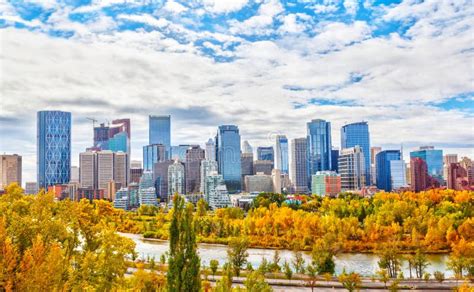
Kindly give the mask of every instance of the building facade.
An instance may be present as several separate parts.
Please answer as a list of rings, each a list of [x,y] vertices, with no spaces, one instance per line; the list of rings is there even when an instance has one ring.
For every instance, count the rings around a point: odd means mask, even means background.
[[[371,147],[370,150],[370,163],[371,185],[377,185],[377,179],[376,160],[376,155],[383,149],[380,147]]]
[[[218,127],[218,132],[216,138],[216,153],[218,165],[218,171],[222,175],[227,187],[227,190],[232,193],[241,191],[241,152],[240,150],[241,140],[238,126],[232,125],[223,125]]]
[[[308,187],[310,187],[311,179],[312,175],[319,171],[330,170],[332,165],[331,160],[332,141],[331,138],[331,123],[321,119],[315,119],[307,123],[307,165],[308,163],[307,170],[307,179]]]
[[[217,161],[213,160],[205,160],[201,162],[200,179],[201,179],[200,188],[200,192],[204,194],[209,194],[209,191],[207,190],[206,177],[212,173],[217,173],[218,169]]]
[[[308,193],[308,175],[307,177],[308,169],[307,170],[308,164],[307,138],[298,138],[292,140],[290,152],[291,156],[290,163],[290,178],[293,185],[295,193]]]
[[[402,159],[400,150],[384,150],[376,154],[376,170],[377,168],[376,176],[377,188],[389,192],[395,189],[392,183],[393,178],[397,179],[398,184],[400,183],[400,179],[404,181],[405,175],[405,171],[399,173],[400,166],[391,162],[394,161],[401,161],[403,164],[403,171],[404,169],[404,163]],[[399,177],[403,175],[403,179]]]
[[[216,159],[216,152],[215,141],[211,138],[206,142],[205,147],[205,159],[215,161]]]
[[[17,183],[21,188],[22,182],[22,156],[15,154],[10,155],[8,154],[0,155],[0,190],[4,190],[9,184],[13,183]]]
[[[139,198],[139,204],[142,205],[154,205],[154,206],[158,205],[158,201],[156,195],[156,191],[154,185],[153,176],[152,172],[148,171],[147,171],[145,172],[144,172],[140,180],[138,192]]]
[[[284,135],[278,135],[276,136],[275,157],[275,168],[278,169],[283,173],[289,174],[289,165],[288,140],[286,136]]]
[[[320,171],[313,175],[312,176],[312,194],[320,196],[337,196],[341,191],[341,176],[333,171]]]
[[[186,193],[186,194],[199,193],[201,181],[200,177],[201,171],[201,163],[205,158],[205,150],[198,145],[188,148],[186,153],[185,168]]]
[[[152,171],[155,163],[167,160],[167,154],[166,146],[162,144],[152,144],[144,146],[143,147],[143,167],[145,171]]]
[[[257,174],[250,176],[246,176],[245,179],[246,192],[250,193],[255,192],[273,192],[273,183],[272,176],[261,173],[257,173]]]
[[[429,183],[429,185],[434,187],[444,185],[443,174],[443,150],[436,149],[432,146],[423,146],[418,150],[410,152],[410,158],[419,158],[423,160],[426,164]]]
[[[185,194],[185,168],[182,163],[177,160],[176,159],[174,163],[168,167],[168,192],[169,196],[172,196],[177,193],[178,194]]]
[[[47,189],[48,186],[59,184],[67,184],[70,179],[71,155],[71,113],[59,111],[39,111],[37,114],[37,180],[39,188],[43,188]]]
[[[260,160],[265,160],[270,161],[273,163],[274,163],[275,157],[273,146],[266,147],[262,147],[262,146],[257,148],[257,159]]]
[[[351,191],[360,190],[366,185],[365,182],[366,177],[365,168],[365,158],[361,146],[356,146],[354,147],[342,149],[340,153],[338,165],[339,171],[341,178],[341,191]]]
[[[168,173],[169,167],[175,162],[172,160],[166,160],[164,161],[155,163],[154,168],[154,172],[153,170],[156,192],[157,192],[157,196],[160,200],[162,202],[167,202],[169,198],[170,199],[172,194],[168,193],[169,189],[168,188]]]
[[[156,144],[161,144],[165,146],[166,151],[166,158],[168,159],[170,158],[171,144],[171,115],[149,115],[149,145]]]
[[[371,153],[369,127],[367,122],[363,121],[344,125],[341,129],[341,148],[349,148],[359,146],[362,150],[364,156],[365,162],[365,167],[366,177],[365,179],[366,185],[370,185],[370,158]]]
[[[269,160],[257,160],[253,162],[253,175],[255,175],[258,173],[262,173],[266,175],[271,175],[273,168],[273,162]]]

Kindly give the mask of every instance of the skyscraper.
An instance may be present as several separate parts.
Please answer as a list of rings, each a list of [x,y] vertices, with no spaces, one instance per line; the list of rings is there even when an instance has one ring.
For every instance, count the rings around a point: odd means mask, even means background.
[[[200,182],[201,184],[200,175],[200,170],[201,163],[205,158],[205,150],[201,149],[200,145],[196,145],[189,148],[186,152],[185,170],[186,190],[186,194],[198,193],[200,190]]]
[[[271,175],[273,168],[273,162],[269,160],[256,160],[254,161],[253,162],[253,175],[255,175],[258,173],[262,173],[266,175]]]
[[[254,171],[254,167],[253,154],[251,153],[242,153],[241,156],[241,167],[242,183],[246,182],[245,181],[245,176],[249,175],[253,175]],[[245,186],[243,184],[242,188],[243,190]]]
[[[243,142],[243,146],[242,151],[244,153],[252,153],[253,155],[253,149],[252,147],[247,140]]]
[[[174,160],[179,160],[183,163],[186,159],[186,153],[187,149],[196,145],[185,144],[181,144],[177,146],[171,146],[171,159]]]
[[[377,176],[376,163],[376,155],[383,149],[380,147],[371,147],[370,150],[370,167],[371,179],[371,183],[372,185],[376,185],[377,184],[376,180]]]
[[[164,161],[155,163],[154,166],[154,172],[153,170],[156,191],[161,202],[169,201],[167,200],[170,199],[170,194],[168,192],[168,173],[169,167],[175,162],[172,160],[166,160]]]
[[[275,157],[275,168],[280,170],[282,172],[280,173],[284,173],[288,174],[289,172],[289,166],[288,145],[288,140],[286,136],[284,135],[278,135],[276,136]]]
[[[308,188],[311,181],[311,175],[312,175],[319,171],[327,170],[331,170],[331,152],[332,148],[331,135],[331,123],[324,120],[319,119],[315,119],[307,123],[307,143],[308,161],[307,159],[308,169],[307,178]]]
[[[376,176],[377,188],[384,190],[388,192],[400,187],[400,184],[406,185],[405,178],[405,165],[403,159],[402,159],[400,150],[384,150],[376,154]],[[401,164],[397,164],[396,160]]]
[[[166,151],[167,151],[165,146],[161,144],[153,144],[149,145],[143,146],[143,167],[145,171],[152,171],[155,163],[158,162],[163,161],[167,159]]]
[[[271,161],[273,165],[275,158],[273,146],[265,147],[260,146],[260,147],[257,148],[257,160],[264,160]]]
[[[354,147],[342,149],[339,156],[339,160],[338,164],[339,172],[341,176],[341,190],[346,191],[359,190],[366,185],[365,182],[366,177],[365,166],[365,158],[361,146],[356,146]]]
[[[138,193],[139,197],[139,204],[142,205],[155,205],[155,207],[158,203],[156,195],[156,193],[153,180],[153,176],[152,172],[148,171],[144,172],[140,180]]]
[[[421,158],[426,164],[427,169],[427,173],[429,177],[430,184],[431,186],[433,182],[436,185],[443,185],[444,182],[443,177],[443,151],[436,149],[432,146],[423,146],[418,150],[410,152],[410,158]]]
[[[205,159],[215,161],[216,159],[216,154],[215,141],[211,138],[206,142],[205,155]]]
[[[94,142],[93,146],[91,150],[110,150],[114,152],[122,151],[126,153],[130,156],[130,142],[131,134],[130,123],[130,119],[117,119],[112,121],[112,124],[106,125],[102,122],[98,127],[94,127]]]
[[[39,188],[46,188],[51,185],[68,183],[70,179],[71,153],[71,113],[59,111],[39,111],[37,114],[37,179]]]
[[[410,168],[411,180],[410,178],[411,185],[411,189],[415,192],[419,192],[425,190],[429,187],[430,183],[426,162],[421,158],[417,157],[413,157],[411,158],[410,159]]]
[[[22,156],[15,154],[10,155],[4,154],[0,156],[0,190],[4,190],[8,185],[12,183],[17,183],[20,187],[22,183]]]
[[[200,188],[200,192],[204,194],[208,194],[208,190],[206,188],[206,177],[211,173],[217,173],[218,169],[217,161],[213,160],[205,160],[201,162],[200,180],[201,180]]]
[[[308,173],[307,166],[308,168],[307,157],[308,153],[307,148],[307,138],[298,138],[292,140],[290,145],[291,149],[290,151],[291,157],[290,177],[294,187],[296,193],[308,193]]]
[[[149,144],[161,144],[165,146],[167,151],[167,158],[169,158],[171,154],[170,155],[171,147],[171,115],[164,115],[160,116],[150,115],[149,118]]]
[[[173,164],[169,166],[168,171],[168,192],[169,196],[172,196],[177,193],[180,194],[184,194],[185,192],[185,169],[182,163],[177,160],[173,163]]]
[[[97,188],[100,189],[107,190],[109,182],[114,181],[114,153],[108,150],[103,151],[96,152],[96,156],[97,178]],[[111,195],[106,191],[104,192],[106,197]]]
[[[89,188],[93,189],[96,188],[96,156],[95,152],[89,151],[79,154],[79,179],[81,188]]]
[[[339,153],[339,149],[335,148],[334,147],[331,151],[331,171],[338,173],[338,163]]]
[[[119,184],[119,189],[123,187],[127,187],[130,180],[130,171],[129,164],[130,166],[128,154],[124,152],[119,151],[119,152],[114,153],[114,182],[118,184]]]
[[[446,182],[447,182],[448,176],[449,176],[448,173],[449,168],[452,163],[456,163],[458,162],[458,158],[457,154],[445,154],[443,158],[443,177]]]
[[[370,159],[371,155],[370,148],[370,137],[368,123],[364,121],[362,122],[358,122],[345,125],[341,128],[341,148],[348,148],[356,146],[360,146],[362,150],[364,156],[365,162],[365,169],[366,177],[365,179],[366,185],[370,185]]]
[[[241,152],[240,150],[241,140],[238,127],[234,125],[223,125],[218,127],[218,130],[216,138],[216,149],[219,173],[222,175],[229,192],[238,192],[241,188]]]

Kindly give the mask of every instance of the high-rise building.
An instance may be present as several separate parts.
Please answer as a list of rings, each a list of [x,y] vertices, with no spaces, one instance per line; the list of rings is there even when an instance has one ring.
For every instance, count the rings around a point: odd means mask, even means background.
[[[167,151],[167,160],[170,156],[171,146],[171,115],[164,115],[160,116],[150,115],[149,118],[149,144],[161,144],[165,146]]]
[[[470,185],[474,184],[474,167],[473,163],[471,159],[467,157],[462,157],[459,162],[462,168],[466,169],[468,177],[469,183]]]
[[[201,181],[200,177],[201,163],[205,158],[205,150],[198,145],[189,147],[186,153],[185,168],[186,194],[198,193],[200,190],[200,185]]]
[[[182,162],[184,162],[186,159],[186,151],[191,147],[196,145],[185,144],[181,144],[177,146],[171,146],[171,159],[174,160],[178,160]]]
[[[245,181],[245,176],[254,174],[253,171],[254,166],[253,155],[252,153],[242,153],[241,156],[241,165],[242,183],[246,182]],[[242,186],[242,188],[243,190],[245,186]]]
[[[377,185],[377,179],[376,160],[376,155],[383,149],[380,147],[371,147],[370,150],[370,169],[371,177],[370,175],[371,181],[371,185]]]
[[[204,198],[208,203],[211,209],[223,208],[227,207],[231,205],[230,199],[228,193],[223,176],[215,172],[211,172],[206,176],[205,187],[206,191],[204,194]]]
[[[159,144],[153,144],[149,145],[143,146],[143,163],[144,167],[143,167],[145,171],[152,171],[155,163],[158,162],[165,161],[167,158],[166,151],[167,153],[166,147],[165,145]]]
[[[456,163],[458,162],[458,158],[457,154],[445,154],[443,158],[443,178],[446,182],[448,178],[448,172],[449,168],[452,163]]]
[[[356,147],[346,148],[341,150],[338,163],[339,172],[341,176],[341,191],[347,191],[360,190],[366,185],[365,182],[366,177],[365,168],[365,159],[364,154],[360,146],[354,146]]]
[[[469,182],[468,174],[467,170],[463,167],[462,168],[461,164],[456,162],[457,163],[451,163],[448,168],[448,170],[447,185],[448,189],[461,190],[474,190],[474,185]]]
[[[273,169],[271,174],[273,185],[273,192],[279,194],[283,193],[282,192],[282,175],[281,170],[277,169]]]
[[[89,151],[79,154],[79,179],[81,188],[96,188],[96,156],[95,152]]]
[[[341,191],[341,176],[333,171],[320,171],[313,175],[312,176],[312,194],[320,196],[337,196]]]
[[[115,152],[121,151],[126,153],[130,156],[130,142],[131,134],[130,123],[130,119],[117,119],[112,121],[112,124],[106,125],[102,122],[98,127],[94,127],[94,141],[92,149],[97,151],[104,150],[110,150]]]
[[[39,188],[46,188],[52,185],[69,183],[70,177],[71,155],[71,113],[59,111],[39,111],[37,114],[37,179]]]
[[[271,161],[273,164],[275,159],[275,158],[273,146],[265,147],[260,146],[260,147],[257,148],[257,159],[260,160],[264,160]]]
[[[138,184],[141,177],[144,171],[144,169],[142,168],[132,168],[134,167],[130,168],[130,183],[136,183]]]
[[[148,171],[144,172],[141,179],[140,180],[138,193],[139,197],[139,204],[142,205],[158,205],[155,188],[154,185],[153,176],[152,172]]]
[[[388,192],[401,187],[400,184],[402,184],[402,186],[406,186],[405,175],[405,165],[402,159],[400,150],[385,150],[377,153],[376,156],[376,176],[377,188],[384,190]],[[396,161],[400,163],[394,162]]]
[[[421,158],[426,164],[427,169],[427,173],[429,177],[428,180],[430,181],[429,186],[438,186],[444,184],[443,175],[443,151],[436,149],[432,146],[423,146],[418,150],[410,152],[410,158]]]
[[[294,187],[294,191],[297,193],[308,193],[308,175],[307,177],[308,170],[308,166],[307,162],[308,158],[307,143],[307,138],[298,138],[291,141],[291,147],[290,152],[291,156],[290,163],[290,175],[291,181]]]
[[[79,181],[79,167],[77,166],[71,166],[70,175],[70,183],[78,183]]]
[[[331,152],[332,148],[331,135],[331,123],[321,119],[315,119],[307,123],[307,148],[308,156],[307,165],[308,163],[307,172],[307,183],[309,189],[311,182],[311,176],[317,172],[325,170],[330,170],[332,165],[331,160]]]
[[[279,169],[282,173],[284,173],[288,174],[289,172],[289,165],[288,144],[288,140],[286,136],[284,135],[278,135],[276,136],[275,157],[275,168]]]
[[[130,168],[135,168],[135,169],[139,168],[138,169],[142,168],[142,164],[140,160],[131,160],[130,164]]]
[[[253,162],[253,175],[255,175],[258,173],[262,173],[266,175],[271,175],[273,168],[273,162],[269,160],[257,160]]]
[[[8,185],[12,183],[17,183],[20,187],[22,184],[22,156],[15,154],[10,155],[6,154],[2,154],[4,155],[0,155],[0,190],[4,190]]]
[[[241,152],[240,150],[241,140],[238,127],[234,125],[223,125],[218,127],[218,130],[216,138],[216,154],[219,172],[223,177],[229,192],[238,192],[241,188]]]
[[[26,182],[25,185],[25,194],[36,194],[38,191],[38,187],[36,182]]]
[[[410,160],[411,188],[413,191],[418,192],[425,190],[429,187],[431,182],[428,175],[427,165],[425,161],[421,158],[417,157],[412,157]]]
[[[216,152],[215,141],[211,138],[206,142],[205,155],[206,160],[210,160],[215,161],[216,159]]]
[[[245,180],[246,192],[273,192],[273,183],[272,176],[261,173],[257,173],[257,174],[245,177]]]
[[[243,153],[252,153],[253,155],[253,149],[252,147],[247,140],[243,142],[242,154]]]
[[[339,149],[335,148],[334,147],[331,151],[331,171],[338,172],[338,163],[339,153]]]
[[[109,182],[114,181],[114,153],[108,150],[96,152],[96,156],[97,178],[97,188],[107,190]],[[104,194],[107,198],[109,195],[106,190]]]
[[[341,148],[350,148],[355,146],[359,146],[362,150],[364,156],[365,162],[365,172],[366,177],[365,179],[366,185],[370,185],[370,160],[371,156],[370,147],[370,140],[369,127],[367,122],[363,121],[344,125],[341,129]]]
[[[185,192],[185,169],[182,163],[177,160],[173,163],[173,164],[169,166],[168,171],[168,193],[171,197],[172,196],[177,193],[180,194],[184,194]]]
[[[117,188],[127,187],[130,180],[130,176],[129,159],[128,154],[120,151],[115,153],[114,154],[114,182],[118,184],[120,186]]]
[[[169,167],[175,162],[172,160],[166,160],[164,161],[155,163],[154,168],[154,172],[153,170],[156,192],[157,190],[157,195],[161,202],[167,202],[169,198],[170,199],[173,194],[169,194],[168,191],[168,173]]]
[[[212,173],[217,173],[218,169],[217,161],[213,160],[205,160],[201,162],[201,166],[200,177],[201,181],[200,188],[200,192],[204,194],[208,194],[209,192],[206,188],[206,177]]]

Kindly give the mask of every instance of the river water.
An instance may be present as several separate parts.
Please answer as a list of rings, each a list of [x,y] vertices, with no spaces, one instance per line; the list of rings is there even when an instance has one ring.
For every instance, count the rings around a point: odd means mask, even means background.
[[[336,270],[336,274],[340,274],[344,268],[348,272],[353,271],[365,276],[372,276],[378,269],[378,258],[375,254],[355,253],[342,253],[335,256]],[[170,242],[166,241],[145,239],[139,234],[120,234],[133,240],[137,244],[135,249],[140,259],[145,259],[154,257],[157,262],[160,260],[160,256],[168,250]],[[225,264],[227,257],[227,246],[223,245],[199,243],[198,250],[203,265],[208,266],[210,260],[215,259],[219,261],[220,265]],[[432,275],[436,271],[444,272],[446,277],[453,277],[452,271],[448,270],[446,265],[448,257],[447,255],[432,254],[427,256],[430,263],[426,271]],[[275,249],[264,249],[248,248],[249,257],[247,259],[255,269],[260,265],[262,258],[266,258],[271,263]],[[286,259],[289,263],[293,260],[293,255],[292,251],[286,250],[279,250],[281,260],[279,265],[282,265]],[[408,265],[404,261],[402,269],[404,276],[409,277]],[[309,252],[304,252],[303,255],[307,264],[312,260]]]

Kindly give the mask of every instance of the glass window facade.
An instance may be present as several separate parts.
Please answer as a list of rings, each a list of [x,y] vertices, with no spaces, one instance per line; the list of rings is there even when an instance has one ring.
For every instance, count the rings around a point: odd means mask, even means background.
[[[154,116],[150,115],[149,118],[149,144],[160,144],[165,145],[167,151],[167,155],[170,155],[171,139],[171,119],[170,115],[162,116]]]
[[[143,147],[143,162],[144,170],[147,171],[153,171],[154,164],[158,162],[166,160],[166,150],[164,145],[158,144],[154,144],[152,145],[148,145]]]
[[[431,178],[435,180],[441,185],[444,183],[443,174],[443,150],[434,149],[433,147],[423,147],[419,150],[410,152],[410,158],[420,158],[426,163],[428,174]]]
[[[272,146],[268,147],[258,147],[257,150],[257,154],[258,160],[266,160],[274,162],[274,150]]]
[[[347,124],[341,128],[341,145],[342,149],[351,147],[360,146],[364,155],[365,162],[366,176],[365,182],[370,185],[370,154],[371,156],[370,147],[370,137],[368,123],[366,122],[356,122],[358,123]]]
[[[222,125],[224,126],[219,126],[216,138],[216,149],[218,165],[218,171],[223,177],[229,192],[239,192],[241,188],[241,139],[238,126],[232,125]]]
[[[68,183],[70,179],[71,155],[71,113],[59,111],[41,111],[37,113],[37,176],[39,188],[46,188],[51,185]]]
[[[278,135],[276,138],[276,156],[275,160],[276,166],[277,169],[281,170],[281,173],[289,174],[289,163],[288,144],[288,140],[286,136],[282,135]]]
[[[376,178],[377,188],[387,191],[392,191],[394,187],[392,185],[392,172],[391,161],[401,161],[401,152],[398,150],[385,150],[376,154],[375,161],[376,159]]]
[[[317,119],[307,123],[307,136],[308,166],[308,172],[307,176],[309,185],[311,182],[311,176],[319,171],[330,170],[332,165],[331,160],[331,152],[332,148],[331,135],[331,123],[321,119]]]

